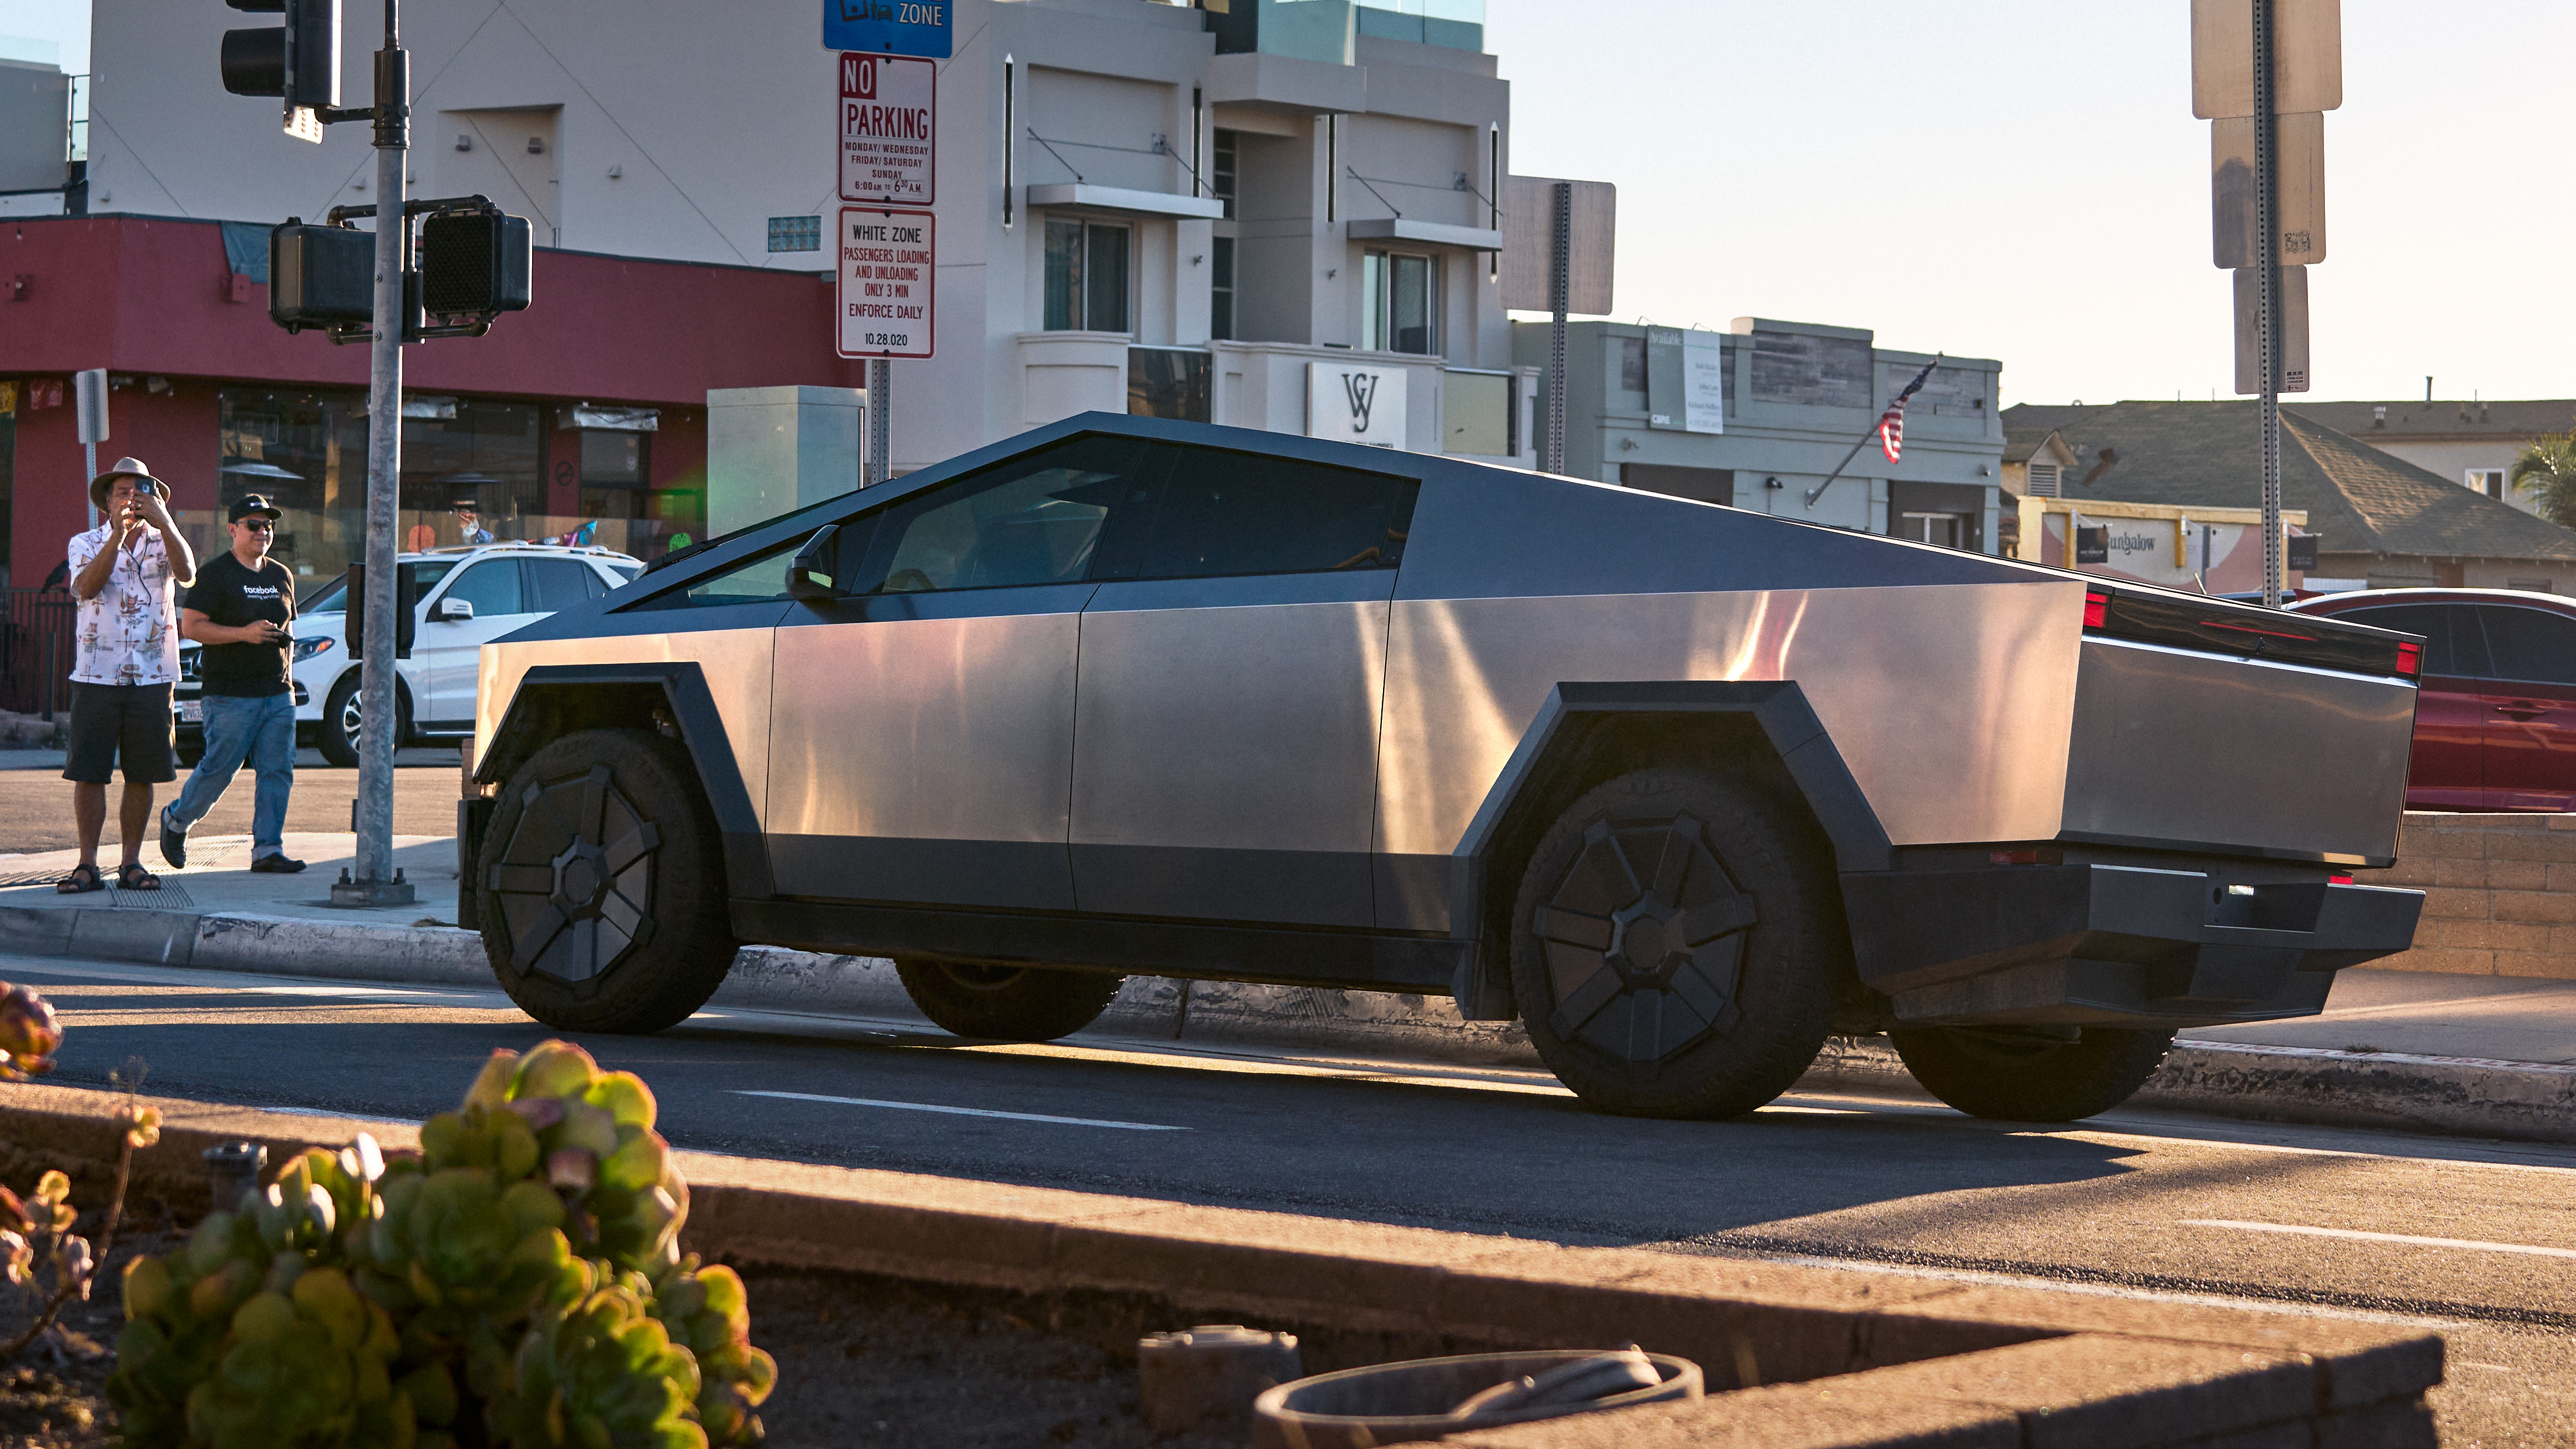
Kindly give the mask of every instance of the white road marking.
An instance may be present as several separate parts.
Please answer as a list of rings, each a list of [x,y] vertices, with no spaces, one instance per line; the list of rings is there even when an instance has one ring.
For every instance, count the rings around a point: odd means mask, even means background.
[[[326,1109],[256,1104],[234,1104],[242,1109],[285,1115],[340,1119],[416,1127],[424,1125],[422,1120]]]
[[[2576,1259],[2576,1249],[2558,1248],[2484,1241],[2233,1220],[2188,1220],[2179,1220],[2180,1225],[2225,1228],[2261,1232],[2550,1257]]]
[[[732,1094],[759,1097],[1040,1123],[1145,1131],[1185,1131],[1191,1129],[1181,1126],[1071,1117],[794,1092],[738,1089]]]

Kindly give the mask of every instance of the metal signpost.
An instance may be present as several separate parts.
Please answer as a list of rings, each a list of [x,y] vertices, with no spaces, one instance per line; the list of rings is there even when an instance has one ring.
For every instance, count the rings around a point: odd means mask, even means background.
[[[1568,314],[1607,315],[1612,309],[1616,187],[1606,183],[1509,176],[1504,195],[1506,240],[1502,262],[1503,305],[1510,310],[1548,311],[1552,319],[1544,411],[1539,437],[1541,471],[1562,474],[1565,465],[1566,359]]]
[[[2264,539],[2264,602],[2278,608],[2284,591],[2286,539],[2281,517],[2279,393],[2309,388],[2305,268],[2325,258],[2321,113],[2341,105],[2340,0],[2192,0],[2194,114],[2213,121],[2213,261],[2236,272],[2236,391],[2259,393],[2261,414],[2261,508]]]
[[[98,476],[98,444],[109,437],[109,394],[108,375],[105,369],[93,369],[74,373],[77,427],[80,441],[84,445],[88,480]],[[99,527],[101,514],[93,502],[88,508],[89,528]]]
[[[374,54],[372,106],[340,107],[341,0],[226,0],[233,9],[282,14],[283,28],[227,31],[222,42],[223,83],[232,94],[281,97],[285,135],[316,143],[329,123],[371,122],[377,174],[374,205],[333,208],[328,225],[308,227],[293,219],[271,231],[271,317],[291,333],[310,327],[327,329],[332,342],[371,342],[366,523],[350,647],[360,666],[359,792],[353,813],[355,864],[330,891],[335,906],[409,905],[416,891],[392,861],[393,767],[401,626],[396,556],[401,446],[402,345],[425,337],[482,336],[497,313],[527,307],[531,265],[526,224],[478,196],[410,205],[405,198],[409,98],[408,55],[400,43],[399,0],[384,0],[383,46]],[[412,219],[429,212],[421,245],[430,263],[422,276],[413,273]],[[375,219],[371,245],[360,243],[345,222],[363,215]],[[359,282],[367,251],[373,263],[363,294]]]

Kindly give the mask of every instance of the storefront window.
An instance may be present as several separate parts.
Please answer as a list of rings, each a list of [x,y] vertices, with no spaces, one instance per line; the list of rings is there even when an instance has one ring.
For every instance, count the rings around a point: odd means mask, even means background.
[[[545,407],[532,402],[414,394],[405,399],[396,540],[405,552],[514,540],[589,543],[649,558],[673,546],[672,535],[703,535],[702,491],[649,494],[649,434],[584,430],[577,514],[552,515],[545,483]],[[284,510],[273,553],[301,578],[321,580],[340,574],[364,552],[368,421],[364,393],[240,387],[219,389],[219,505],[213,510],[183,511],[179,521],[201,556],[227,546],[223,510],[245,493],[265,493]]]

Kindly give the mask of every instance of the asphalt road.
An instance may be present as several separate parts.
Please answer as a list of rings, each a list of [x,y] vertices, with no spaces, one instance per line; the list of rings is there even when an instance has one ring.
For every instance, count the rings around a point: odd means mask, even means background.
[[[1043,1047],[966,1044],[919,1023],[710,1011],[662,1037],[587,1040],[606,1065],[641,1071],[660,1097],[663,1129],[681,1147],[1547,1239],[1882,1268],[2098,1294],[2214,1299],[2262,1311],[2392,1319],[2439,1328],[2450,1341],[2450,1382],[2437,1396],[2449,1445],[2576,1445],[2576,1150],[2121,1113],[2055,1131],[1976,1122],[1925,1102],[1796,1095],[1738,1122],[1662,1123],[1590,1115],[1543,1074],[1085,1036]],[[47,991],[71,1028],[57,1081],[95,1085],[131,1054],[150,1063],[149,1094],[415,1120],[452,1105],[493,1046],[526,1047],[548,1035],[495,993],[247,977],[0,956],[0,974]]]
[[[50,851],[79,844],[71,815],[71,786],[61,778],[59,762],[40,768],[6,768],[8,752],[0,752],[0,854]],[[461,781],[457,751],[448,748],[400,751],[395,779],[394,834],[452,836]],[[289,797],[287,832],[345,832],[349,829],[350,806],[357,793],[357,770],[327,766],[317,750],[299,750],[294,788]],[[194,831],[211,836],[250,834],[256,781],[246,769],[237,775],[223,797]],[[105,838],[112,852],[117,835],[117,786],[111,784]],[[182,769],[176,782],[156,788],[155,806],[172,800],[189,773]],[[159,866],[157,850],[148,843],[143,857],[148,866]]]

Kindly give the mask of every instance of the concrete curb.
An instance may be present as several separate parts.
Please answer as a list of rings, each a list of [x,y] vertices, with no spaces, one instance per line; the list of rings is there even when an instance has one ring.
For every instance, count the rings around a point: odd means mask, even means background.
[[[2551,1142],[2576,1142],[2576,1066],[2186,1041],[2131,1103],[2232,1118]],[[202,969],[489,989],[495,984],[478,935],[460,929],[123,909],[0,907],[0,939],[29,954],[140,962]],[[1186,1031],[1179,1032],[1184,984],[1169,978],[1131,976],[1099,1024],[1111,1034],[1202,1042],[1236,1042],[1530,1068],[1543,1066],[1518,1023],[1463,1022],[1448,998],[1212,982],[1189,983]],[[710,1006],[833,1014],[911,1016],[915,1013],[888,960],[745,947]],[[1922,1095],[1886,1039],[1835,1038],[1798,1085],[1804,1090]]]
[[[2443,1340],[2421,1329],[2310,1317],[1628,1249],[1566,1248],[1473,1234],[681,1151],[676,1160],[692,1186],[685,1248],[740,1265],[867,1274],[946,1287],[1124,1305],[1138,1327],[1229,1319],[1342,1338],[1369,1362],[1443,1352],[1639,1342],[1701,1363],[1711,1398],[1455,1437],[1443,1442],[1507,1449],[1663,1449],[1721,1441],[1756,1449],[2053,1449],[2115,1444],[2125,1449],[2327,1444],[2433,1449],[2435,1424],[2422,1394],[2443,1379]],[[264,1140],[275,1163],[307,1145],[338,1146],[363,1129],[397,1150],[417,1145],[416,1128],[166,1101],[161,1143],[135,1154],[136,1191],[176,1203],[205,1191],[199,1153],[220,1140]],[[39,1166],[70,1169],[81,1201],[94,1201],[118,1158],[117,1094],[0,1083],[0,1177],[21,1178]]]

